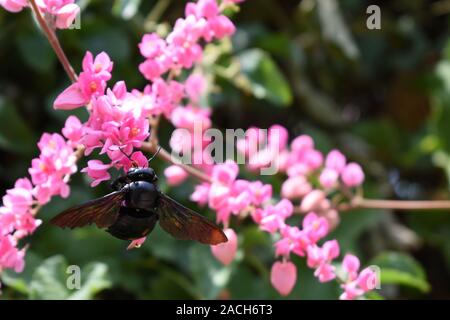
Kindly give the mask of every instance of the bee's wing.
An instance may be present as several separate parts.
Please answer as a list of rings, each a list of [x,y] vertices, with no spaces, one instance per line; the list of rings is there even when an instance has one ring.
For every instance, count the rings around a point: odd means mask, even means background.
[[[117,191],[100,198],[92,200],[80,205],[66,210],[49,221],[51,223],[62,228],[67,227],[71,229],[78,227],[81,227],[95,223],[100,228],[105,228],[111,226],[117,219],[120,207],[124,199],[127,190],[120,190],[122,191]]]
[[[216,245],[228,241],[227,237],[219,227],[201,215],[189,209],[167,196],[168,195],[161,194],[159,200],[157,212],[159,216],[159,220],[161,227],[175,238],[185,240],[195,240],[205,244]]]

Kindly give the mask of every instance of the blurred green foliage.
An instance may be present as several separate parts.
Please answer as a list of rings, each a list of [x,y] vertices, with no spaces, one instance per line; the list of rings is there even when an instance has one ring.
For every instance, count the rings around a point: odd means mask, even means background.
[[[267,127],[275,123],[285,124],[293,136],[303,133],[312,134],[318,147],[325,152],[336,147],[363,165],[367,173],[365,192],[368,197],[407,199],[448,199],[450,170],[450,80],[449,1],[413,0],[386,1],[286,0],[247,0],[234,18],[239,30],[231,41],[207,46],[203,68],[209,71],[210,80],[215,83],[208,101],[214,108],[213,120],[218,128],[246,128],[252,125]],[[2,299],[24,298],[39,299],[176,298],[199,299],[228,298],[277,299],[281,298],[270,285],[269,274],[274,252],[270,236],[257,230],[250,221],[236,222],[240,245],[238,257],[229,267],[223,267],[212,257],[208,247],[174,240],[157,228],[140,250],[125,251],[126,244],[94,228],[70,231],[63,231],[47,225],[48,219],[67,207],[106,193],[106,187],[90,188],[85,177],[79,174],[73,178],[71,197],[66,200],[56,199],[39,213],[44,223],[30,239],[25,273],[4,272],[2,278],[4,285]],[[0,167],[0,189],[5,190],[26,173],[32,157],[37,155],[36,141],[43,131],[60,131],[66,117],[73,113],[85,118],[84,112],[53,112],[52,100],[69,82],[48,44],[34,23],[29,11],[14,15],[0,11]],[[341,252],[351,252],[360,256],[364,265],[376,264],[382,268],[382,288],[369,298],[450,298],[450,212],[401,213],[377,210],[360,210],[342,215],[342,223],[330,237],[335,237],[341,242]],[[113,82],[125,79],[129,88],[143,88],[145,81],[136,69],[141,60],[136,46],[144,32],[157,31],[164,34],[181,14],[184,2],[165,0],[152,1],[124,0],[108,1],[82,0],[81,30],[58,31],[61,42],[77,71],[86,50],[94,52],[107,51],[115,63]],[[335,299],[341,292],[336,283],[319,284],[303,260],[294,258],[299,270],[299,280],[289,299]],[[79,265],[82,270],[82,290],[70,291],[65,287],[67,265]],[[366,29],[366,7],[377,3],[381,8],[382,30]],[[162,182],[162,189],[186,204],[194,182],[171,190]],[[161,134],[162,143],[166,145],[172,127],[164,122]],[[281,177],[267,179],[279,191]],[[155,161],[155,169],[160,173],[165,164]]]

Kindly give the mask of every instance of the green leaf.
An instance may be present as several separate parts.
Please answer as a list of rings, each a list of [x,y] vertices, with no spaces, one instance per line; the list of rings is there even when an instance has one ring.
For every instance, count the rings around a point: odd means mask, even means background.
[[[52,299],[65,299],[69,296],[69,292],[66,286],[66,270],[68,265],[63,256],[58,255],[49,258],[42,263],[34,272],[30,286],[30,299],[41,299],[45,300]]]
[[[68,299],[75,300],[84,300],[91,299],[99,292],[107,288],[111,287],[111,282],[108,277],[108,266],[103,263],[95,262],[90,264],[83,268],[82,273],[82,284],[80,289],[76,291],[68,297]]]
[[[371,265],[379,266],[381,273],[381,285],[386,284],[396,284],[411,287],[419,290],[425,293],[430,290],[430,286],[426,278],[426,275],[421,265],[408,254],[395,252],[386,252],[379,255],[371,261]]]
[[[236,77],[234,80],[235,85],[247,91],[250,91],[257,99],[265,99],[279,106],[288,106],[292,101],[292,94],[291,89],[287,81],[276,64],[266,52],[259,49],[250,49],[244,51],[238,55],[238,60],[241,67],[242,77]]]
[[[29,295],[31,299],[42,299],[46,300],[51,299],[71,299],[76,300],[87,299],[91,299],[100,291],[111,286],[111,283],[108,277],[108,268],[105,263],[94,262],[80,269],[80,279],[81,285],[79,289],[69,289],[67,285],[67,281],[70,274],[67,273],[68,264],[65,258],[60,255],[47,258],[34,272],[29,288]]]
[[[4,121],[0,127],[0,148],[26,155],[27,155],[35,151],[34,144],[35,139],[33,134],[22,117],[19,114],[14,107],[14,106],[8,103],[0,97],[0,119],[4,119]]]
[[[201,294],[203,299],[215,299],[223,288],[227,286],[232,276],[233,271],[236,264],[236,260],[231,266],[226,267],[222,265],[213,257],[209,246],[193,245],[190,250],[190,269],[194,278],[197,291]]]
[[[26,34],[19,34],[16,39],[16,40],[20,55],[22,56],[24,60],[31,68],[40,73],[48,73],[53,67],[56,61],[56,57],[51,47],[46,39],[42,35],[35,33],[28,33]]]
[[[141,3],[141,0],[116,0],[112,9],[113,14],[122,18],[126,20],[128,20],[134,17],[138,11],[139,7]]]

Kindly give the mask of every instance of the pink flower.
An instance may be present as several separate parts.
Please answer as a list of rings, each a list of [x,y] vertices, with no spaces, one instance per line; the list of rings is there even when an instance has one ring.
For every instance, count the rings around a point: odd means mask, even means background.
[[[88,161],[88,167],[81,170],[81,172],[87,172],[88,176],[95,180],[91,183],[91,187],[95,187],[103,181],[108,181],[111,177],[108,171],[111,167],[111,165],[102,163],[100,160],[92,160]]]
[[[70,110],[78,108],[83,106],[89,103],[89,100],[84,96],[78,83],[75,83],[71,85],[60,94],[58,96],[54,102],[53,107],[57,110]]]
[[[307,181],[304,176],[294,176],[296,177],[291,177],[284,181],[282,185],[281,192],[282,197],[289,199],[298,199],[303,197],[307,194],[311,192],[312,186]]]
[[[233,229],[225,229],[224,232],[228,239],[228,241],[211,247],[212,254],[224,265],[229,265],[234,259],[237,251],[238,245],[238,241],[236,233]]]
[[[323,263],[325,264],[322,264],[315,270],[314,275],[318,278],[321,283],[328,282],[336,278],[335,269],[335,267],[328,263]]]
[[[266,184],[264,184],[260,181],[256,181],[249,184],[248,187],[250,193],[251,201],[253,205],[257,206],[261,205],[269,200],[272,196],[272,185]]]
[[[343,180],[344,184],[350,187],[354,187],[358,186],[362,184],[364,180],[364,174],[360,166],[356,163],[352,162],[347,165],[343,170],[341,174],[342,182]]]
[[[356,279],[358,275],[358,271],[360,267],[360,263],[359,259],[355,256],[350,254],[347,254],[344,258],[342,265],[343,269],[347,273],[349,282],[350,281],[352,281]]]
[[[63,6],[55,13],[56,17],[55,26],[60,29],[66,29],[70,27],[73,23],[80,11],[80,7],[77,5],[73,3],[69,3],[69,4]]]
[[[327,168],[325,168],[322,172],[319,178],[319,179],[321,186],[327,189],[331,188],[335,186],[337,181],[338,181],[339,175],[337,171],[333,169]]]
[[[83,71],[89,74],[94,75],[103,81],[107,81],[111,79],[111,74],[113,67],[113,63],[107,53],[102,52],[95,57],[95,59],[90,51],[87,51],[84,58],[82,63]]]
[[[346,158],[340,151],[336,150],[331,150],[328,154],[326,158],[325,163],[326,168],[334,170],[339,173],[343,170],[346,164]]]
[[[138,44],[139,48],[142,55],[147,58],[152,59],[162,54],[166,48],[166,42],[162,39],[156,33],[153,33],[149,34],[145,34],[142,39],[141,43]]]
[[[69,116],[65,122],[65,126],[62,130],[63,135],[70,141],[72,147],[74,147],[78,145],[82,137],[83,133],[83,126],[79,119],[75,116]]]
[[[319,240],[327,235],[329,231],[329,227],[328,222],[324,217],[318,217],[315,213],[311,212],[305,216],[302,223],[304,232],[307,234],[312,243],[316,243]]]
[[[344,289],[344,293],[338,298],[341,300],[352,300],[360,296],[365,292],[357,286],[359,285],[354,281],[352,282],[346,283],[340,286]]]
[[[301,154],[302,153],[308,150],[310,150],[314,148],[314,142],[312,138],[310,136],[306,135],[301,135],[294,139],[291,143],[291,148],[293,152]]]
[[[209,194],[210,184],[206,183],[202,183],[202,184],[196,186],[195,189],[194,193],[191,195],[190,199],[195,202],[196,202],[200,205],[204,205],[209,202],[208,201]]]
[[[377,275],[373,270],[369,268],[364,268],[360,273],[357,279],[357,282],[360,288],[365,292],[371,291],[372,290],[376,288],[379,280],[377,277]]]
[[[0,0],[0,5],[5,9],[11,12],[20,12],[24,7],[28,6],[28,1],[26,0]]]
[[[227,160],[225,163],[214,166],[212,173],[212,178],[215,182],[219,182],[223,184],[224,185],[231,185],[231,183],[235,180],[237,176],[239,171],[239,168],[235,161],[229,160]]]
[[[185,107],[178,107],[173,110],[171,116],[171,120],[175,127],[180,128],[185,128],[194,131],[194,128],[198,128],[202,131],[211,127],[210,110],[207,109],[188,106]]]
[[[33,190],[33,187],[31,183],[28,178],[26,178],[17,180],[13,189],[7,190],[6,194],[3,198],[3,206],[10,208],[10,210],[16,214],[24,214],[29,211],[33,204],[33,198],[32,194]]]
[[[206,80],[203,75],[196,73],[191,75],[187,78],[185,85],[185,89],[187,94],[189,98],[194,104],[198,104],[201,96],[205,90],[207,84]]]
[[[15,270],[15,272],[22,272],[24,268],[24,259],[25,251],[24,249],[20,250],[16,248],[17,242],[13,236],[9,235],[4,237],[0,235],[0,270],[4,268],[10,268]]]
[[[171,186],[176,186],[181,184],[188,176],[187,172],[181,168],[182,167],[175,165],[173,165],[168,167],[164,170],[164,174],[167,180],[167,183]]]
[[[303,199],[300,206],[300,210],[303,212],[307,212],[314,211],[321,209],[322,205],[326,198],[326,197],[325,193],[321,190],[317,189],[308,193]]]
[[[289,137],[287,129],[280,125],[274,125],[269,128],[268,133],[268,147],[270,148],[274,148],[277,150],[282,150],[286,148]]]
[[[275,262],[272,267],[271,272],[271,284],[281,295],[286,296],[291,292],[294,287],[296,283],[297,277],[297,270],[295,265],[291,262]]]
[[[38,146],[41,152],[40,157],[32,160],[32,166],[29,170],[35,188],[33,191],[35,196],[40,204],[44,204],[48,202],[53,195],[59,195],[66,198],[69,194],[70,189],[67,184],[69,176],[76,171],[76,158],[73,151],[73,148],[68,145],[62,136],[58,134],[52,134],[44,133],[39,141]]]
[[[273,234],[284,227],[285,227],[285,223],[284,218],[277,214],[268,214],[263,217],[260,223],[260,229],[270,233]]]

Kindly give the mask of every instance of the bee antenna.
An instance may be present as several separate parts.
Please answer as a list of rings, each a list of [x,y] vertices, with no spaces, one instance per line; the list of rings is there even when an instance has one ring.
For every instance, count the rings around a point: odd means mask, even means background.
[[[121,147],[117,148],[119,149],[121,153],[127,157],[127,159],[131,161],[133,166],[137,166],[137,163],[133,160],[131,159],[129,155],[124,152]]]
[[[157,150],[153,156],[148,160],[148,164],[149,163],[160,153],[161,147],[160,145]]]

